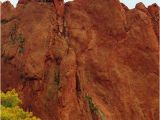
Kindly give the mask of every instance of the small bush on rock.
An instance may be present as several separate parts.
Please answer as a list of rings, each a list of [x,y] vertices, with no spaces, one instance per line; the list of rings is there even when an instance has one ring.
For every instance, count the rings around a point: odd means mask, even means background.
[[[97,107],[95,106],[93,102],[91,97],[87,95],[86,94],[85,98],[88,104],[91,111],[95,113],[99,112],[98,111]]]

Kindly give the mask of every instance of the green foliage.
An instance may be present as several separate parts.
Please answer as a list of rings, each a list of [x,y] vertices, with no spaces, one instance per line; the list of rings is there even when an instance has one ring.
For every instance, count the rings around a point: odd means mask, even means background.
[[[91,97],[88,95],[86,95],[85,98],[88,104],[91,111],[95,113],[98,113],[98,109],[97,108],[94,104]]]
[[[105,114],[101,111],[99,109],[99,115],[101,119],[102,120],[107,120]]]
[[[1,112],[0,119],[3,120],[40,120],[40,119],[35,117],[31,112],[26,112],[21,108],[18,106],[22,103],[21,101],[18,97],[18,95],[14,89],[11,91],[9,91],[6,93],[1,92],[0,94],[1,96],[1,107],[0,105]]]
[[[17,25],[15,24],[12,28],[10,32],[10,38],[9,39],[12,44],[17,44],[18,46],[18,53],[23,53],[24,51],[25,38],[24,37],[22,34],[23,33],[17,33]]]
[[[17,40],[19,47],[18,51],[19,53],[23,53],[24,51],[24,47],[25,39],[22,34],[18,34],[17,39]]]
[[[17,35],[16,37],[17,29],[17,25],[15,24],[11,29],[10,33],[9,40],[12,44],[15,44],[16,40]]]
[[[101,120],[106,120],[106,118],[103,112],[96,107],[98,106],[95,106],[92,100],[92,98],[88,95],[86,95],[85,98],[89,106],[90,110],[98,116],[99,116]]]
[[[55,71],[55,76],[54,74],[55,79],[54,77],[56,85],[59,86],[60,82],[60,71],[58,70],[59,71]]]
[[[22,110],[24,109],[22,109],[18,106],[11,108],[7,108],[3,106],[1,106],[2,113],[1,116],[1,120],[37,120],[39,119],[35,117],[31,114],[33,113],[26,112]]]
[[[2,106],[7,107],[14,107],[20,104],[21,102],[22,101],[18,98],[18,94],[15,92],[14,88],[12,91],[9,91],[6,93],[1,92],[1,102]]]

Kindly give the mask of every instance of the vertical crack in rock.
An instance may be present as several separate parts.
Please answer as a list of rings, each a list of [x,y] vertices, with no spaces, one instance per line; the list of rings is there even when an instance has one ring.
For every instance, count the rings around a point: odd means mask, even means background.
[[[77,71],[75,77],[76,75],[76,88],[77,96],[79,97],[81,92],[81,88],[79,76]]]
[[[64,5],[63,0],[20,0],[16,9],[8,2],[2,4],[2,59],[2,90],[5,91],[15,88],[18,92],[23,102],[23,108],[27,110],[31,111],[43,120],[98,120],[102,119],[113,120],[145,120],[158,119],[158,54],[159,22],[159,8],[156,4],[152,5],[147,8],[140,4],[136,8],[131,10],[117,0],[78,0]],[[7,44],[11,28],[17,21],[19,26],[18,33],[23,33],[25,40],[25,52],[20,51],[24,54],[17,54],[16,44]],[[87,105],[83,95],[87,92],[92,98],[88,97],[90,109]],[[100,118],[91,112],[90,108],[93,110],[99,109]],[[24,77],[27,82],[23,82]],[[43,3],[45,2],[53,2],[51,3]],[[18,46],[22,47],[22,43]]]
[[[54,73],[55,78],[54,79],[55,82],[58,89],[59,89],[60,83],[60,66],[58,65]]]

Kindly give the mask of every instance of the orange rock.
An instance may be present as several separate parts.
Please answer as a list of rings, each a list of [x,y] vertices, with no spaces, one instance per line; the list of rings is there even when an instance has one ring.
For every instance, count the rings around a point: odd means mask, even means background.
[[[152,19],[152,21],[155,33],[156,33],[158,40],[159,38],[159,24],[158,26],[159,22],[159,10],[160,10],[158,5],[156,4],[152,4],[152,5],[148,7],[148,10]]]
[[[1,20],[10,19],[8,18],[12,17],[13,12],[14,8],[12,4],[8,1],[5,2],[1,4],[1,10],[2,8],[1,13]]]
[[[64,4],[62,0],[54,0],[54,5],[41,2],[29,2],[16,8],[12,8],[7,2],[7,7],[2,7],[2,11],[10,10],[12,14],[3,11],[4,17],[7,21],[2,24],[2,90],[7,91],[15,87],[23,101],[23,109],[31,111],[43,120],[131,120],[157,120],[159,115],[158,108],[159,83],[158,68],[158,59],[159,55],[158,46],[158,28],[159,24],[157,21],[159,7],[154,5],[147,8],[141,3],[137,4],[136,8],[131,10],[117,0],[111,0],[107,1],[101,0],[77,0]],[[18,52],[23,46],[24,51]],[[6,6],[3,2],[1,6]],[[16,19],[9,19],[13,17]]]
[[[147,14],[148,13],[147,9],[143,3],[141,2],[139,3],[137,3],[135,8],[140,10],[146,13]]]
[[[54,2],[55,7],[57,11],[57,13],[59,16],[63,16],[64,14],[64,4],[63,0],[53,0]]]
[[[121,4],[125,11],[129,11],[129,9],[125,4],[121,3]]]

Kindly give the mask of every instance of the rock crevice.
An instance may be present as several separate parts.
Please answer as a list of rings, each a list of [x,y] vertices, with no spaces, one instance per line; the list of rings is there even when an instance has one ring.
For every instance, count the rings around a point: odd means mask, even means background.
[[[44,120],[132,120],[158,120],[158,65],[158,61],[159,53],[158,49],[159,27],[159,6],[153,4],[147,8],[141,3],[137,4],[135,8],[131,10],[117,0],[111,0],[107,1],[101,0],[77,0],[64,4],[62,0],[45,1],[29,0],[20,0],[16,9],[9,2],[1,3],[2,11],[1,25],[2,29],[2,81],[2,90],[5,91],[15,88],[18,92],[24,103],[22,107],[27,110],[32,110],[34,114]],[[20,41],[18,44],[11,44],[10,38],[11,28],[18,23],[18,28],[16,31],[16,38],[24,38],[25,42]],[[24,49],[20,53],[16,51],[23,45]],[[20,33],[24,36],[19,37]],[[87,101],[85,98],[87,94]]]

